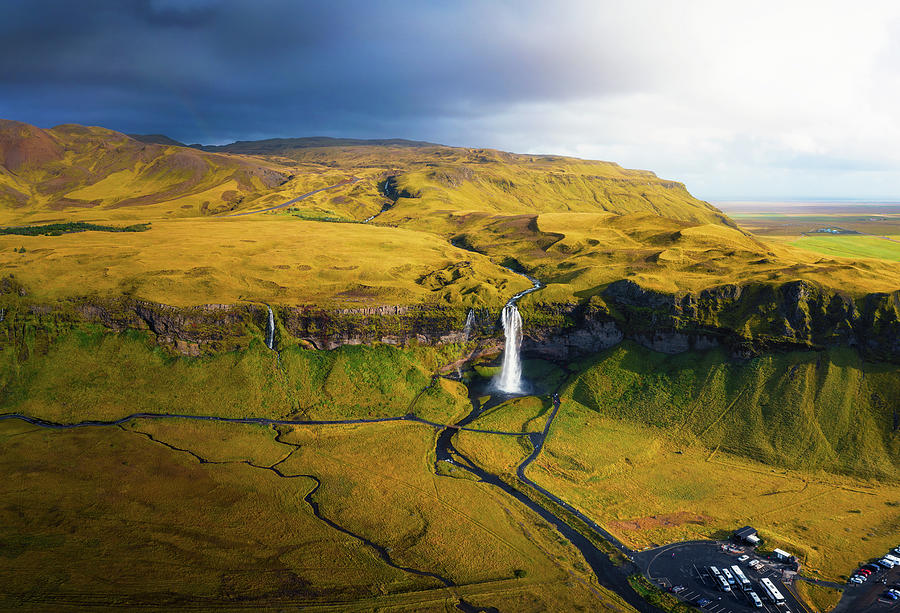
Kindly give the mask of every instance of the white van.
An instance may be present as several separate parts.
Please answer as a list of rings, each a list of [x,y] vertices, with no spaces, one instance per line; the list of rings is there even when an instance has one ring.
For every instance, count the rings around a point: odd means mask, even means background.
[[[752,603],[755,608],[762,608],[763,604],[760,598],[754,591],[750,590],[747,594]]]

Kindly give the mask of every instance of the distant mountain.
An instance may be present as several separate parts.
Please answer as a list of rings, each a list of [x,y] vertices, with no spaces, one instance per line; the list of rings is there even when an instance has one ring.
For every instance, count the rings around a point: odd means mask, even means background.
[[[258,155],[272,155],[285,153],[291,150],[332,147],[441,147],[434,143],[401,139],[368,139],[336,138],[320,136],[315,137],[279,138],[251,141],[239,141],[226,145],[201,145],[197,147],[205,151]]]
[[[151,144],[157,144],[171,146],[177,146],[186,147],[187,145],[162,134],[128,134],[129,137],[140,142]]]
[[[481,227],[485,222],[510,241],[514,235],[524,250],[534,238],[526,231],[531,223],[514,217],[569,212],[621,215],[642,214],[693,224],[737,225],[718,209],[693,197],[682,183],[659,178],[650,171],[626,169],[615,163],[549,155],[514,154],[496,150],[445,146],[423,141],[316,137],[242,141],[220,146],[187,147],[161,134],[128,136],[105,128],[63,124],[47,131],[21,122],[0,120],[0,208],[13,221],[44,211],[100,209],[161,205],[159,215],[180,217],[251,208],[260,202],[276,204],[297,195],[295,190],[278,189],[292,176],[305,185],[320,187],[354,176],[359,179],[348,192],[306,202],[314,215],[362,220],[388,207],[378,222],[436,232],[486,248]]]

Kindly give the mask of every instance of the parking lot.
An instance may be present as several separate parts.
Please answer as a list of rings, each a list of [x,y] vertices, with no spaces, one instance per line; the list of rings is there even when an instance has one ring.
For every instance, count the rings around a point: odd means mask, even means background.
[[[785,584],[792,576],[787,566],[753,555],[751,548],[734,548],[730,551],[724,550],[721,542],[700,541],[674,544],[638,553],[634,558],[653,582],[665,589],[682,585],[684,589],[676,593],[679,598],[710,613],[745,613],[763,611],[767,613],[803,613],[807,611]],[[751,582],[753,590],[759,595],[763,603],[762,608],[756,608],[739,587],[727,593],[717,588],[708,570],[708,566],[729,567],[737,564]],[[759,582],[764,577],[770,579],[784,596],[785,604],[778,607],[765,597]],[[758,572],[747,564],[753,559],[759,560],[764,564]],[[751,557],[743,562],[738,562],[738,558],[745,553]]]
[[[861,585],[850,585],[845,590],[845,594],[838,606],[834,609],[832,613],[879,613],[891,611],[900,611],[900,600],[891,602],[881,597],[888,587],[900,588],[900,566],[893,569],[876,573]]]

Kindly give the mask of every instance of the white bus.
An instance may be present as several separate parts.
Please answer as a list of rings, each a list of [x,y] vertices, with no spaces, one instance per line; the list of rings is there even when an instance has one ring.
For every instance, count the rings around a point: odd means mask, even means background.
[[[782,594],[768,578],[762,578],[760,582],[763,592],[767,597],[770,600],[777,606],[783,605],[785,604],[785,600]]]
[[[750,590],[752,586],[749,580],[740,568],[740,567],[734,564],[731,568],[732,572],[738,583],[743,590]]]
[[[718,568],[714,566],[710,566],[709,569],[715,583],[719,586],[722,591],[729,592],[731,591],[729,584]]]

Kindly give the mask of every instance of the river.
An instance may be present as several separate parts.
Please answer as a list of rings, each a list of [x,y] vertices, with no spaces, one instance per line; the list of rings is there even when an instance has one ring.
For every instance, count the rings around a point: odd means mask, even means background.
[[[61,430],[94,426],[117,426],[137,419],[179,419],[273,426],[282,425],[317,426],[408,421],[439,429],[435,450],[435,473],[442,476],[438,468],[440,462],[446,462],[475,476],[481,481],[499,489],[538,515],[581,552],[601,585],[618,594],[638,611],[649,613],[660,611],[637,594],[627,581],[628,575],[637,570],[630,562],[618,567],[609,557],[573,526],[563,514],[549,510],[500,477],[478,466],[454,446],[453,437],[460,430],[504,436],[528,436],[533,452],[519,464],[515,473],[519,481],[532,491],[532,495],[560,507],[581,522],[598,537],[610,543],[629,559],[634,553],[595,522],[563,500],[532,481],[526,474],[526,469],[540,455],[560,408],[559,397],[553,392],[553,407],[541,432],[511,432],[468,427],[487,409],[513,396],[526,396],[525,392],[511,395],[497,391],[495,386],[489,384],[486,391],[480,382],[469,386],[472,411],[455,424],[442,424],[418,417],[411,410],[406,415],[379,418],[335,420],[292,420],[248,417],[244,418],[230,418],[208,415],[193,415],[137,412],[115,420],[87,420],[75,423],[63,424],[21,414],[0,414],[0,420],[17,419],[39,427]],[[321,482],[313,475],[286,475],[271,467],[250,465],[273,471],[286,478],[307,477],[317,484],[304,498],[316,517],[333,528],[358,539],[375,550],[381,559],[390,566],[417,575],[431,577],[450,587],[457,585],[450,579],[435,573],[402,566],[395,563],[384,547],[335,523],[321,513],[313,497]],[[544,287],[538,280],[526,276],[532,283],[532,287],[513,296],[505,307],[515,308],[519,299]],[[457,608],[467,613],[493,609],[480,609],[461,599]],[[209,462],[193,452],[168,445],[172,449],[189,453],[203,462]],[[478,398],[487,391],[493,391],[487,402],[481,404]],[[431,388],[437,379],[435,375],[425,389]]]

